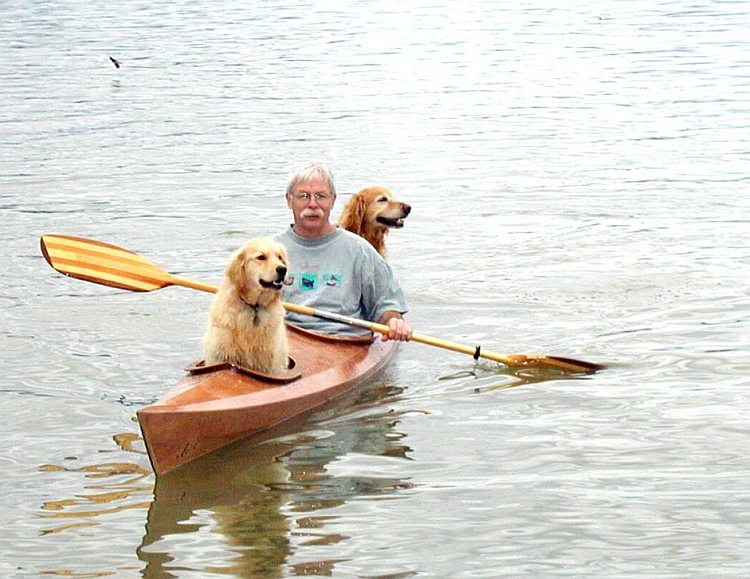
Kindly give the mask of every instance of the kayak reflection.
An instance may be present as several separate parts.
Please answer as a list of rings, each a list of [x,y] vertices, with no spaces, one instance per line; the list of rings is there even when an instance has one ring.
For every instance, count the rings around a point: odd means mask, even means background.
[[[288,575],[290,556],[305,545],[327,545],[346,540],[346,536],[327,528],[335,517],[328,511],[355,497],[376,496],[380,498],[395,497],[412,486],[409,481],[375,474],[368,468],[369,476],[338,476],[331,472],[331,464],[347,456],[362,456],[372,460],[405,460],[410,449],[402,443],[403,435],[395,430],[399,417],[384,405],[388,398],[401,393],[400,389],[381,383],[359,392],[353,403],[336,405],[309,418],[303,423],[277,430],[272,440],[246,439],[223,448],[157,478],[154,499],[149,511],[145,534],[137,556],[147,564],[141,573],[144,578],[179,577],[179,569],[212,570],[236,577],[270,578]],[[293,574],[330,574],[336,560],[315,560],[294,564]]]

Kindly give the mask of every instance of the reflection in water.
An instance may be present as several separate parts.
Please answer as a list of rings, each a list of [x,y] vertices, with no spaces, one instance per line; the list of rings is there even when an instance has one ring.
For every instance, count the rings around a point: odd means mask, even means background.
[[[172,546],[175,536],[189,534],[191,541],[205,541],[206,562],[202,566],[237,577],[274,578],[289,575],[329,575],[337,562],[332,560],[309,561],[289,566],[288,560],[297,545],[327,545],[347,540],[346,536],[325,529],[337,517],[321,512],[343,504],[352,497],[396,495],[410,486],[410,482],[396,478],[369,476],[337,476],[330,471],[330,464],[352,453],[406,460],[409,449],[401,443],[402,436],[394,430],[398,420],[394,413],[382,407],[383,397],[397,392],[385,385],[364,391],[353,403],[338,403],[335,408],[311,417],[306,423],[311,430],[300,432],[300,424],[295,428],[296,434],[279,430],[271,441],[243,440],[158,478],[154,501],[149,511],[146,534],[138,551],[139,558],[146,563],[141,575],[146,578],[178,577],[182,563]],[[371,406],[372,399],[380,400],[380,408]],[[196,568],[194,547],[190,567]],[[214,543],[221,536],[218,549]]]
[[[50,473],[50,476],[78,473],[84,477],[85,483],[77,486],[70,496],[44,501],[41,507],[42,511],[39,516],[46,524],[39,532],[40,536],[47,539],[42,548],[50,555],[44,558],[44,564],[57,565],[57,568],[40,570],[40,574],[56,576],[101,577],[112,576],[118,572],[110,568],[97,571],[80,568],[87,558],[84,548],[76,549],[71,556],[53,556],[59,543],[72,540],[62,538],[72,533],[74,542],[77,536],[89,538],[107,533],[105,527],[122,519],[122,514],[133,511],[147,512],[153,495],[153,472],[141,464],[126,459],[78,467],[68,465],[46,464],[39,467],[40,472]],[[142,440],[136,433],[121,433],[113,436],[113,440],[122,451],[132,454],[144,455]],[[88,541],[86,545],[99,545],[97,541]],[[72,462],[78,458],[71,456],[64,460]],[[103,567],[117,564],[110,562]],[[109,453],[110,449],[99,451]],[[143,515],[137,514],[136,519]],[[86,490],[80,491],[81,486]]]
[[[513,388],[520,386],[550,381],[569,380],[586,380],[591,379],[591,375],[581,374],[573,374],[560,371],[550,367],[508,368],[494,364],[489,364],[481,362],[477,362],[472,370],[464,370],[448,375],[440,376],[439,381],[454,382],[455,386],[451,388],[443,389],[447,392],[462,392],[470,389],[477,393]]]
[[[262,577],[276,577],[289,552],[287,520],[280,510],[284,498],[282,494],[268,492],[266,486],[287,476],[281,463],[275,461],[273,455],[280,450],[275,444],[247,447],[243,444],[236,444],[158,478],[156,483],[154,501],[149,511],[145,537],[138,551],[139,558],[147,564],[141,573],[146,578],[173,577],[179,576],[170,572],[181,566],[171,564],[179,557],[173,553],[171,536],[189,533],[191,541],[204,540],[209,552],[214,541],[199,532],[202,528],[225,537],[224,548],[232,552],[233,559],[224,563],[241,576]],[[209,563],[216,566],[218,557]]]
[[[91,493],[76,494],[75,497],[47,501],[41,506],[44,512],[40,517],[55,521],[55,525],[41,531],[42,535],[56,534],[71,529],[98,525],[90,518],[108,515],[132,509],[144,509],[148,507],[149,502],[134,502],[134,498],[150,495],[152,491],[152,484],[142,484],[145,479],[152,476],[151,472],[138,464],[127,462],[111,462],[75,468],[49,464],[40,466],[40,471],[51,472],[80,472],[88,479],[95,479],[97,483],[85,485],[87,489],[93,489]],[[127,452],[143,453],[135,448],[139,437],[131,433],[116,434],[113,439],[121,449]]]
[[[336,565],[346,559],[324,558],[316,549],[351,541],[335,508],[357,499],[393,500],[405,496],[414,483],[391,473],[401,471],[390,460],[408,460],[410,448],[404,444],[404,434],[397,429],[402,416],[415,410],[394,411],[403,389],[380,381],[291,426],[229,446],[158,479],[154,487],[151,470],[127,459],[80,467],[45,465],[40,468],[46,472],[79,472],[89,481],[84,492],[44,502],[42,518],[52,523],[40,532],[44,537],[100,525],[101,519],[134,509],[148,510],[146,532],[136,553],[144,565],[140,574],[146,578],[178,577],[181,568],[202,569],[238,577],[271,578],[286,576],[333,575]],[[498,365],[477,363],[473,368],[440,378],[448,387],[429,395],[478,392],[562,378],[558,372],[534,368],[521,371],[498,371]],[[135,433],[122,433],[112,437],[119,448],[126,453],[144,454],[142,439]],[[61,574],[72,571],[59,569],[45,572]],[[409,406],[419,398],[410,394]]]

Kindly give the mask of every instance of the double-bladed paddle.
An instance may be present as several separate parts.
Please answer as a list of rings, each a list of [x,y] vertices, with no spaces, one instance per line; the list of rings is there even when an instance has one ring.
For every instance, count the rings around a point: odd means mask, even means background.
[[[167,272],[140,255],[110,244],[82,238],[62,235],[43,235],[41,239],[41,250],[48,263],[57,271],[71,277],[126,290],[148,292],[174,285],[215,293],[218,287],[178,277]],[[524,367],[542,366],[573,373],[592,373],[604,367],[599,364],[563,357],[538,355],[504,355],[485,350],[479,346],[471,347],[419,334],[413,332],[412,341],[418,342],[490,360],[515,368]],[[284,308],[291,312],[333,320],[345,324],[384,334],[388,334],[388,326],[319,310],[305,306],[284,302]]]

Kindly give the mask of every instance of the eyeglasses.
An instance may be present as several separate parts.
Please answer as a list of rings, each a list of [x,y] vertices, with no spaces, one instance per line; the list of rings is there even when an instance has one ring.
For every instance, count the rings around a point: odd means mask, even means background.
[[[290,193],[290,195],[294,200],[308,202],[312,196],[316,202],[327,202],[333,199],[334,195],[330,193],[316,193],[312,194],[307,192],[298,192],[294,193]]]

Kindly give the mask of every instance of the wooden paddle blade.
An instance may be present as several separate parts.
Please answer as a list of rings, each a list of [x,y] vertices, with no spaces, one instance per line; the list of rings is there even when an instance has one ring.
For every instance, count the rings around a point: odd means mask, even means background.
[[[174,278],[145,258],[129,251],[106,243],[77,237],[61,235],[43,235],[41,239],[41,250],[48,263],[57,271],[71,277],[112,287],[133,291],[148,292],[175,284]]]
[[[480,350],[477,356],[500,363],[512,368],[537,367],[543,367],[565,372],[570,373],[594,373],[604,368],[602,365],[590,362],[564,357],[540,355],[504,355],[484,350]]]
[[[552,356],[542,356],[546,364],[553,366],[566,371],[584,373],[594,373],[605,368],[605,365],[580,360],[566,357]]]
[[[554,356],[537,355],[535,356],[524,356],[525,360],[519,363],[519,366],[543,366],[566,372],[575,373],[594,373],[604,368],[603,365],[575,359],[571,358]]]

